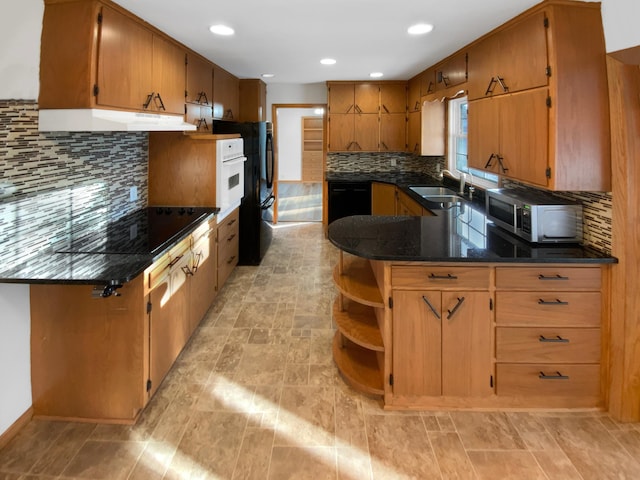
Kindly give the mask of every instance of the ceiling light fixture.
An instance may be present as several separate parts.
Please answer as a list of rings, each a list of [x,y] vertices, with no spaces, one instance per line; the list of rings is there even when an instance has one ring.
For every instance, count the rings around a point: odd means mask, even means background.
[[[261,77],[266,78],[272,78],[276,75],[275,74],[269,73],[265,73],[261,74]]]
[[[378,78],[383,77],[383,73],[381,72],[372,72],[371,74],[370,72],[370,77],[373,78]]]
[[[320,63],[324,65],[334,65],[336,62],[336,60],[331,58],[325,58],[320,60]]]
[[[421,24],[417,24],[410,26],[407,30],[409,34],[415,35],[419,35],[428,33],[432,31],[434,27],[432,26],[434,25],[423,23],[419,23]]]
[[[218,35],[227,36],[233,35],[235,33],[233,29],[234,28],[232,28],[225,25],[220,24],[216,25],[212,25],[209,29],[211,32]]]

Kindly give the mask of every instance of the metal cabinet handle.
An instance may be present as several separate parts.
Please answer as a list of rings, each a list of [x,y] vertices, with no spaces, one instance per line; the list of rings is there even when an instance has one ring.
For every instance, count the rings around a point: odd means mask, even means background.
[[[170,262],[168,266],[169,268],[173,267],[176,263],[182,259],[184,255],[180,255],[174,259]]]
[[[390,113],[390,112],[386,106],[386,105],[383,104],[382,107],[386,113]]]
[[[488,159],[484,167],[486,169],[491,167],[491,161],[497,156],[493,153],[492,152]]]
[[[166,109],[161,97],[162,96],[158,93],[155,97],[155,99],[159,100],[160,104],[160,108],[164,111],[166,111]]]
[[[554,301],[546,301],[542,299],[539,299],[537,303],[540,305],[548,305],[565,306],[569,304],[569,302],[563,301],[557,299]]]
[[[382,147],[386,150],[389,150],[388,146],[384,143],[386,142],[381,142]]]
[[[195,255],[195,260],[192,269],[193,274],[195,274],[197,271],[199,267],[200,262],[203,256],[203,254],[204,253],[200,252]]]
[[[496,155],[496,157],[498,161],[498,163],[503,173],[506,173],[509,169],[505,167],[503,162],[504,158],[500,155]]]
[[[555,280],[564,281],[569,280],[569,277],[565,277],[558,274],[554,276],[545,276],[544,274],[540,274],[539,276],[538,274],[538,279],[544,281],[557,281]]]
[[[236,221],[235,217],[234,219],[233,219],[227,223],[227,226],[229,226],[233,225]]]
[[[156,92],[151,92],[151,93],[147,95],[145,102],[143,104],[143,108],[146,109],[148,108],[150,104],[154,97],[155,93]]]
[[[430,81],[428,85],[427,92],[427,93],[431,93],[433,92],[434,82],[432,81]]]
[[[429,279],[434,280],[444,279],[447,280],[456,280],[459,278],[456,276],[451,274],[443,275],[437,275],[433,273],[430,273],[428,277]]]
[[[508,85],[507,87],[506,85],[503,78],[499,76],[497,76],[497,81],[500,85],[505,93],[509,91]]]
[[[205,91],[202,91],[198,93],[198,95],[196,99],[196,103],[207,105],[209,102]],[[204,101],[202,101],[202,99],[204,96]]]
[[[414,111],[416,111],[420,110],[420,102],[418,101],[416,101],[414,107]]]
[[[436,318],[440,321],[441,317],[439,313],[424,295],[422,297],[423,300],[430,309]]]
[[[235,259],[236,257],[235,255],[231,257],[230,257],[228,261],[227,260],[227,264],[231,264]]]
[[[452,310],[447,310],[448,313],[447,318],[448,320],[451,319],[456,312],[465,300],[465,297],[458,297],[457,299],[458,301]]]
[[[486,96],[493,93],[493,89],[495,88],[495,83],[496,85],[497,81],[494,77],[491,77],[491,79],[487,88],[485,92],[485,96]]]
[[[560,336],[559,335],[554,338],[548,338],[543,335],[539,335],[539,342],[544,343],[570,343],[569,339],[564,338]]]
[[[227,242],[231,242],[233,239],[234,237],[235,239],[236,234],[234,234],[230,235],[227,239]]]
[[[569,380],[569,376],[561,374],[562,373],[558,371],[553,375],[546,375],[543,371],[539,371],[539,379],[546,380]]]
[[[190,276],[188,275],[192,276],[194,275],[194,271],[192,271],[188,266],[184,266],[183,265],[182,270],[185,274],[185,275]]]

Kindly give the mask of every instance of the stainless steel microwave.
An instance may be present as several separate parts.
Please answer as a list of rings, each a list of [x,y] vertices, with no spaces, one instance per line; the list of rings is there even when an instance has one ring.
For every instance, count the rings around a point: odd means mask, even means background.
[[[512,189],[489,189],[486,193],[486,212],[487,218],[498,226],[519,237],[533,243],[581,243],[583,239],[582,214],[582,205],[578,203],[560,199],[546,193]]]

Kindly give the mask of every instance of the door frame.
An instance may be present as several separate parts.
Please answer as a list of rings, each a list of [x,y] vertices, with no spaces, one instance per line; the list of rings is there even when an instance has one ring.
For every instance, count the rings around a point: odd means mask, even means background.
[[[279,169],[278,154],[278,133],[277,110],[287,108],[322,108],[324,112],[322,116],[323,120],[323,136],[324,140],[323,144],[322,155],[323,159],[322,164],[322,174],[324,180],[326,168],[327,146],[327,103],[296,103],[294,104],[272,104],[272,114],[271,116],[273,128],[274,154],[276,161],[276,166],[274,174],[274,193],[276,197],[274,204],[273,224],[277,224],[278,214],[278,179]],[[322,198],[322,212],[323,224],[327,224],[327,212],[325,199],[327,198],[327,184],[323,179]]]

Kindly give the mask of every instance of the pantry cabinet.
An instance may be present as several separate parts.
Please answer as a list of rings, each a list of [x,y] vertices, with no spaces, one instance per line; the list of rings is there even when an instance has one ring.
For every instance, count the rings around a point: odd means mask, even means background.
[[[60,3],[47,0],[43,22],[41,58],[39,107],[43,109],[68,108],[90,108],[101,107],[136,111],[184,115],[185,65],[185,50],[167,37],[143,24],[139,19],[113,4],[95,1]]]

